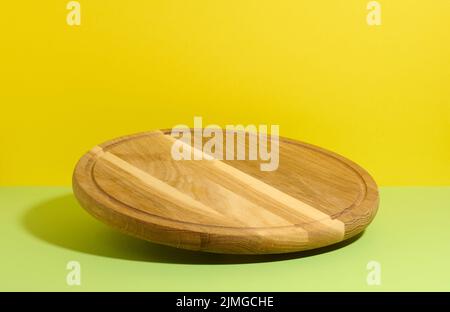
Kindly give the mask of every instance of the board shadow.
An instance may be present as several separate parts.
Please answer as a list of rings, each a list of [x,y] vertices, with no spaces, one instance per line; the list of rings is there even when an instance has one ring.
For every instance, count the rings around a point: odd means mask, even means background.
[[[314,250],[276,255],[236,255],[216,254],[184,250],[147,242],[121,233],[105,225],[88,214],[78,203],[73,195],[64,195],[44,202],[27,211],[23,218],[22,223],[25,229],[32,235],[50,244],[71,250],[98,256],[135,261],[187,264],[236,264],[278,261],[309,257],[333,251],[344,247],[360,238],[362,233],[348,240],[332,245]]]

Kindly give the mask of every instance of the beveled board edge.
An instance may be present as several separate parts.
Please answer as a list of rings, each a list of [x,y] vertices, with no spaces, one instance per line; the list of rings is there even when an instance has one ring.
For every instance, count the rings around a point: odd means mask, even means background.
[[[337,241],[300,241],[291,244],[281,243],[278,246],[276,238],[278,234],[282,235],[286,227],[264,229],[242,228],[231,228],[218,226],[191,224],[145,213],[139,210],[128,207],[124,209],[118,201],[98,189],[91,173],[96,160],[95,148],[83,156],[76,165],[72,178],[74,194],[83,208],[96,218],[126,234],[157,243],[185,249],[224,253],[247,254],[264,254],[293,252],[317,248],[348,239],[360,233],[368,226],[375,216],[378,208],[379,199],[377,185],[367,171],[352,161],[338,154],[314,145],[287,138],[280,137],[280,141],[302,146],[335,158],[350,168],[359,175],[364,182],[365,190],[365,197],[359,202],[358,209],[364,212],[355,216],[353,204],[342,211],[331,216],[334,219],[339,219],[350,213],[352,214],[351,222],[345,223],[345,234]],[[102,143],[98,147],[106,150],[110,147],[121,142],[141,136],[151,135],[160,131],[166,134],[170,133],[170,129],[144,132],[125,136]],[[266,242],[260,234],[265,231],[270,231],[270,235],[274,240]],[[244,235],[248,244],[240,241]],[[254,248],[259,245],[263,246],[267,245],[270,247]],[[209,243],[214,240],[214,244]]]

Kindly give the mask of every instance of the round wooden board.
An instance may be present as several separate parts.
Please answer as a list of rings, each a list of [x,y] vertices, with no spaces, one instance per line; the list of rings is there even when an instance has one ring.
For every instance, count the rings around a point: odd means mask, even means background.
[[[113,140],[95,147],[80,159],[74,171],[73,180],[74,193],[83,207],[95,217],[127,234],[158,243],[180,248],[220,253],[245,254],[264,254],[292,252],[316,248],[336,243],[354,236],[364,230],[374,217],[378,206],[378,190],[375,182],[365,170],[348,159],[318,147],[286,138],[279,138],[279,167],[273,171],[261,171],[262,160],[220,160],[216,159],[192,160],[174,160],[170,151],[176,139],[171,136],[169,129],[137,134]],[[249,145],[248,134],[244,144]],[[200,152],[193,147],[191,153]],[[223,150],[226,134],[224,130]],[[209,139],[203,137],[203,144]]]

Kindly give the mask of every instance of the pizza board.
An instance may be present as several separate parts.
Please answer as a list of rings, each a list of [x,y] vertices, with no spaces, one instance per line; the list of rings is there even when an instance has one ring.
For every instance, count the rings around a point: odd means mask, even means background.
[[[171,151],[176,140],[167,129],[132,135],[109,141],[95,147],[81,158],[76,167],[73,176],[74,194],[85,209],[95,217],[124,233],[152,242],[185,249],[218,253],[241,254],[273,254],[308,250],[333,244],[350,238],[363,231],[375,216],[379,201],[377,185],[368,173],[355,163],[339,155],[315,146],[294,140],[280,137],[278,142],[279,162],[276,170],[261,171],[262,159],[224,160],[210,156],[193,144],[189,153],[203,153],[203,160],[175,160]],[[253,134],[247,133],[245,142],[239,141],[247,147]],[[226,148],[225,139],[221,148]],[[202,138],[205,144],[208,138]]]

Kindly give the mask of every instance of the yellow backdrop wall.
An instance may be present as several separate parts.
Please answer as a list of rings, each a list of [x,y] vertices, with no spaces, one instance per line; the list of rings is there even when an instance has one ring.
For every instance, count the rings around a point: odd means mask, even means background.
[[[303,140],[335,151],[357,162],[369,170],[380,185],[450,185],[450,0],[420,1],[414,0],[382,1],[382,26],[369,26],[366,21],[367,1],[356,0],[310,1],[289,0],[273,1],[263,0],[133,1],[81,0],[81,26],[70,26],[66,23],[67,1],[9,1],[1,4],[0,31],[1,35],[0,102],[2,114],[0,126],[0,185],[50,185],[69,184],[73,167],[80,156],[97,143],[129,133],[193,123],[193,116],[202,116],[205,124],[279,124],[281,135]]]

